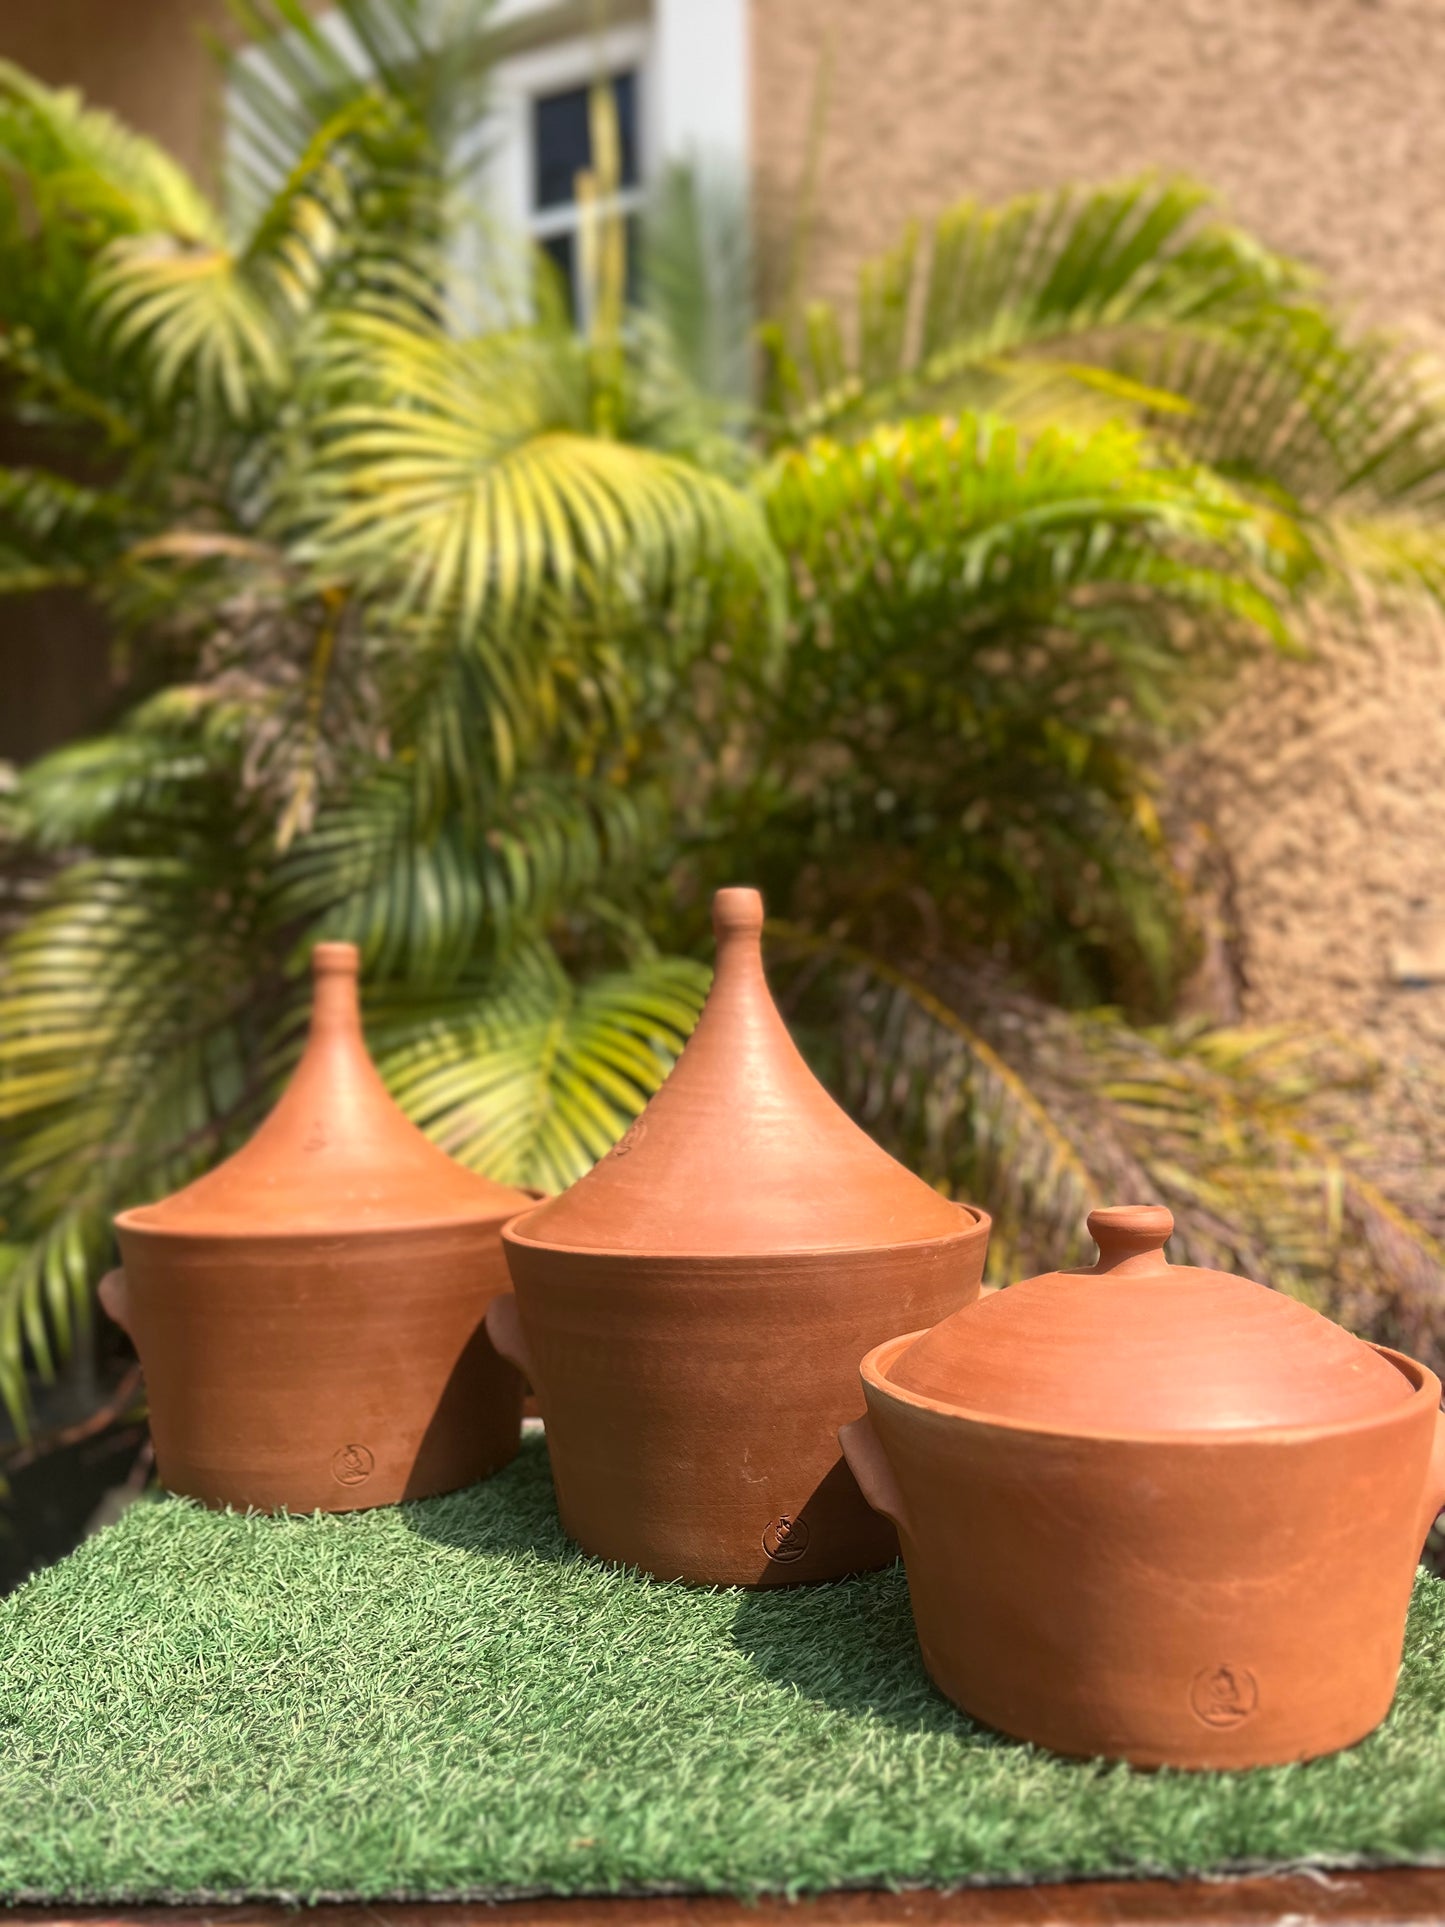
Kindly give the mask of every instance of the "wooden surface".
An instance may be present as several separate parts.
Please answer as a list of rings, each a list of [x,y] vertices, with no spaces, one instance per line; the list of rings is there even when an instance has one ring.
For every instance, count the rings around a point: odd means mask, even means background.
[[[276,1905],[73,1909],[18,1907],[0,1914],[5,1927],[103,1927],[110,1921],[130,1927],[367,1927],[775,1927],[1141,1927],[1168,1922],[1199,1922],[1231,1927],[1350,1927],[1351,1923],[1405,1927],[1407,1923],[1445,1923],[1445,1869],[1395,1869],[1390,1871],[1186,1881],[1107,1881],[896,1894],[838,1893],[793,1903],[771,1898],[750,1905],[719,1897],[555,1899],[487,1904],[424,1903],[323,1906],[298,1913]]]

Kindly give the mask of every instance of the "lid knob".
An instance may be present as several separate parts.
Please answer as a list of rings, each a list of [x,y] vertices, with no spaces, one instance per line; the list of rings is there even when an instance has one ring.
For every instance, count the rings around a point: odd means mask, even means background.
[[[735,937],[760,937],[764,921],[764,908],[762,894],[756,888],[736,886],[721,888],[714,894],[712,916],[715,937],[720,945]]]
[[[1097,1272],[1134,1272],[1161,1268],[1169,1264],[1163,1249],[1174,1229],[1174,1221],[1169,1209],[1158,1205],[1136,1204],[1095,1209],[1088,1214],[1087,1227],[1098,1247],[1099,1257],[1093,1269]]]
[[[318,980],[324,976],[336,974],[356,977],[359,973],[359,948],[354,943],[338,941],[322,941],[312,946],[311,961],[313,979]]]
[[[311,958],[313,990],[311,1036],[318,1039],[344,1033],[360,1037],[360,1014],[358,990],[360,959],[358,946],[347,942],[319,942],[312,947]]]
[[[713,996],[723,1004],[740,995],[751,1005],[765,999],[770,1012],[772,1007],[765,987],[761,938],[764,920],[763,898],[758,890],[748,887],[727,887],[718,890],[713,897],[712,916],[716,945],[716,961]],[[772,1023],[782,1028],[774,1011]],[[790,1042],[784,1046],[791,1053]]]

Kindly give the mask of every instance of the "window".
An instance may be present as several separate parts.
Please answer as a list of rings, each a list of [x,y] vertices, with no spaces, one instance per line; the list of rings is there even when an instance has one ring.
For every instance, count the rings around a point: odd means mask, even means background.
[[[581,216],[576,200],[576,176],[592,168],[590,94],[599,81],[610,85],[618,125],[620,166],[616,202],[631,224],[637,220],[647,185],[654,173],[662,92],[655,73],[656,35],[650,8],[646,15],[590,33],[544,40],[499,61],[492,77],[492,107],[484,134],[484,196],[491,210],[513,234],[523,232],[553,262],[572,301],[574,316],[583,323],[580,248]]]
[[[576,199],[577,176],[593,167],[590,83],[532,96],[530,122],[531,175],[529,226],[534,238],[556,267],[569,296],[574,317],[583,321],[578,238],[580,211]],[[628,273],[635,268],[636,210],[641,198],[639,74],[635,67],[608,76],[617,120],[619,145],[619,180],[615,204],[628,216]]]
[[[475,185],[475,204],[495,218],[503,236],[524,233],[553,259],[578,308],[581,298],[575,176],[592,164],[588,91],[601,76],[611,82],[622,149],[617,203],[634,232],[643,196],[663,160],[701,160],[730,169],[740,181],[747,174],[747,0],[610,0],[596,11],[621,17],[579,34],[580,0],[496,0],[497,19],[514,45],[491,70],[491,103],[483,124],[462,134],[454,160]],[[473,288],[505,280],[508,303],[524,291],[512,279],[516,250],[497,252],[474,221],[458,239],[454,262],[458,285]],[[239,181],[262,133],[232,86],[227,129],[227,169]],[[334,10],[321,14],[321,30],[364,72],[370,59],[366,49]]]

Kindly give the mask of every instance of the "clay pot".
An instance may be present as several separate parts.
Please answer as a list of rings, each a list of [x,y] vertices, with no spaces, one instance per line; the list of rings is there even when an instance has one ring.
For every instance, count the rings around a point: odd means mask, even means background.
[[[145,1372],[159,1475],[168,1489],[219,1506],[344,1512],[447,1491],[493,1473],[514,1455],[519,1441],[522,1381],[494,1350],[482,1327],[486,1305],[506,1283],[499,1227],[533,1198],[468,1172],[432,1144],[396,1107],[367,1055],[359,1021],[356,948],[331,942],[313,950],[314,1003],[308,1044],[286,1091],[256,1135],[228,1161],[165,1201],[124,1212],[115,1222],[125,1266],[101,1283],[102,1303],[135,1341]]]
[[[1305,1759],[1358,1741],[1382,1720],[1393,1697],[1413,1576],[1426,1532],[1445,1498],[1445,1433],[1439,1380],[1418,1363],[1360,1341],[1297,1301],[1228,1274],[1167,1264],[1168,1211],[1141,1205],[1091,1213],[1098,1263],[1020,1283],[942,1322],[881,1344],[862,1361],[868,1416],[843,1430],[844,1451],[869,1499],[899,1527],[923,1660],[941,1689],[981,1722],[1064,1753],[1191,1768],[1246,1767]]]
[[[697,1029],[662,1088],[616,1147],[569,1191],[509,1224],[503,1237],[517,1297],[497,1299],[487,1317],[494,1342],[532,1381],[543,1413],[563,1526],[587,1551],[667,1579],[756,1586],[811,1582],[886,1564],[897,1552],[893,1528],[870,1511],[838,1454],[836,1426],[861,1410],[856,1360],[905,1316],[919,1323],[943,1317],[977,1295],[989,1230],[986,1214],[947,1201],[895,1162],[848,1119],[807,1069],[769,996],[761,961],[762,900],[754,890],[729,889],[716,896],[717,976]]]

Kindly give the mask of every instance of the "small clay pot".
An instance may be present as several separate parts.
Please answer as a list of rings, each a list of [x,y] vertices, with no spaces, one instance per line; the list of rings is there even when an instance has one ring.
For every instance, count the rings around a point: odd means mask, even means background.
[[[761,960],[762,902],[756,891],[732,888],[716,897],[717,973],[699,1025],[668,1079],[620,1143],[568,1192],[509,1224],[503,1237],[517,1297],[497,1299],[487,1316],[494,1343],[530,1378],[542,1410],[563,1526],[588,1552],[663,1577],[701,1584],[780,1585],[822,1580],[886,1564],[897,1553],[893,1527],[870,1511],[838,1453],[837,1425],[862,1410],[856,1360],[906,1315],[920,1323],[943,1317],[977,1295],[989,1232],[987,1215],[944,1199],[888,1156],[837,1107],[802,1061],[768,993]]]
[[[899,1528],[923,1660],[942,1691],[983,1723],[1063,1753],[1189,1768],[1245,1768],[1311,1758],[1358,1741],[1382,1720],[1393,1698],[1413,1577],[1425,1535],[1445,1499],[1445,1428],[1439,1380],[1420,1364],[1360,1341],[1302,1304],[1239,1277],[1166,1263],[1169,1212],[1145,1205],[1091,1213],[1098,1264],[1019,1283],[924,1332],[897,1337],[871,1351],[861,1366],[868,1413],[840,1434],[846,1455],[870,1501]]]
[[[518,1449],[523,1384],[484,1333],[485,1308],[506,1283],[499,1228],[534,1197],[478,1177],[444,1155],[396,1107],[365,1051],[357,998],[358,953],[350,944],[320,944],[313,951],[314,1003],[308,1043],[290,1083],[267,1121],[235,1156],[164,1202],[126,1211],[115,1221],[125,1266],[102,1281],[101,1302],[133,1338],[144,1367],[158,1471],[168,1489],[215,1506],[306,1512],[355,1510],[452,1490],[498,1470]]]

